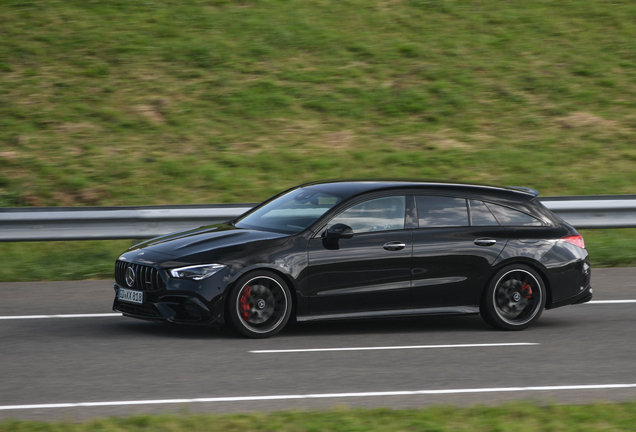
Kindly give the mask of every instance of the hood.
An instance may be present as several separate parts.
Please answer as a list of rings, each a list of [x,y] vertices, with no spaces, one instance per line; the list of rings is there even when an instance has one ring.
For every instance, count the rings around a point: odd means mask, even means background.
[[[239,228],[224,224],[218,224],[170,234],[143,242],[132,247],[129,251],[135,251],[140,249],[159,253],[173,257],[183,257],[222,248],[244,245],[251,242],[289,237],[287,234]]]

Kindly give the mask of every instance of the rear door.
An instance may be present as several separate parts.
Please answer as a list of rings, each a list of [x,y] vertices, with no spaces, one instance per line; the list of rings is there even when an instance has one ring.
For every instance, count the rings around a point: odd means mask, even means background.
[[[492,265],[505,247],[508,235],[482,201],[461,198],[429,195],[416,196],[419,228],[413,231],[413,247],[412,292],[413,308],[478,305],[481,288],[485,285]]]

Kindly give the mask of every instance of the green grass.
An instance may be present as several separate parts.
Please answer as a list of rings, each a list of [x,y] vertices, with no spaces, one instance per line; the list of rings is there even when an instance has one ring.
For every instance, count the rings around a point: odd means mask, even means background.
[[[131,240],[122,240],[118,241],[90,241],[54,242],[0,243],[0,255],[5,265],[0,266],[0,282],[19,282],[57,280],[114,279],[114,267],[115,261],[120,254],[133,244]]]
[[[287,431],[310,432],[325,431],[358,432],[434,431],[509,432],[552,431],[566,432],[603,431],[633,431],[636,420],[636,403],[612,404],[608,403],[576,406],[560,405],[539,406],[533,403],[522,402],[495,407],[474,406],[469,408],[444,407],[404,410],[374,409],[338,409],[316,412],[291,411],[287,412],[221,415],[196,415],[192,414],[176,415],[138,416],[123,418],[98,419],[80,423],[60,422],[48,423],[28,421],[0,421],[0,432],[66,432],[85,431],[118,432],[151,431],[155,432],[242,431]]]
[[[590,260],[593,267],[636,267],[636,229],[614,229],[612,230],[581,230],[585,240],[587,248],[590,254]]]
[[[96,1],[0,0],[0,206],[31,206],[133,205],[256,202],[297,183],[332,178],[396,177],[528,186],[550,195],[634,193],[636,188],[636,2],[595,0],[514,0],[282,0]],[[628,259],[605,250],[602,263],[631,264],[636,248],[626,244]],[[43,245],[25,254],[53,254],[58,245]]]
[[[336,177],[412,177],[531,186],[547,194],[633,193],[636,182],[636,59],[636,4],[627,1],[581,0],[508,2],[455,0],[293,0],[87,1],[0,1],[0,203],[5,206],[70,205],[172,204],[256,201],[299,182]]]

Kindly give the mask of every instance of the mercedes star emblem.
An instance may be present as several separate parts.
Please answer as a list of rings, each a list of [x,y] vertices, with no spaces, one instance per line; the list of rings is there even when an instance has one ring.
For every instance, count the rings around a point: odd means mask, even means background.
[[[126,271],[126,283],[129,287],[133,287],[135,282],[135,272],[133,268],[132,267],[128,267]]]

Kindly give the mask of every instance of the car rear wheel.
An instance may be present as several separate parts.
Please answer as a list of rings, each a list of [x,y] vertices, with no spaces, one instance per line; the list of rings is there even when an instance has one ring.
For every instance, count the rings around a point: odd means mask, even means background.
[[[229,296],[227,313],[231,327],[240,334],[252,338],[265,338],[275,335],[283,328],[290,318],[292,302],[290,292],[285,282],[276,274],[264,271],[257,273],[252,273],[243,277],[236,283]]]
[[[538,320],[545,306],[546,300],[546,290],[542,279],[536,271],[525,265],[518,264],[508,266],[497,272],[491,280],[483,296],[480,308],[480,312],[485,321],[494,327],[505,330],[522,330],[528,327]]]

